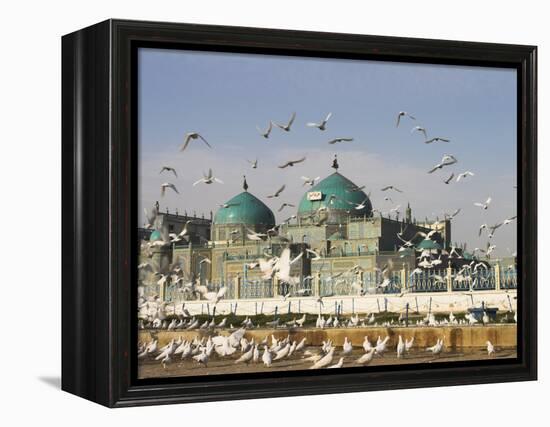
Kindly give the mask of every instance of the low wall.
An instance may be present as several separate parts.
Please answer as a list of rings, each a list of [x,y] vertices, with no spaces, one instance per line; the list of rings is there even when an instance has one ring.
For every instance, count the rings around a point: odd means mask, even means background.
[[[486,306],[495,307],[503,311],[516,310],[516,291],[475,291],[473,292],[456,292],[422,293],[397,295],[391,294],[382,295],[344,296],[324,297],[322,305],[317,302],[317,297],[289,298],[285,300],[283,298],[223,300],[216,305],[216,314],[227,314],[236,309],[236,315],[274,314],[276,310],[279,314],[290,313],[334,314],[337,305],[341,306],[341,314],[366,313],[386,311],[404,313],[408,302],[410,311],[417,311],[423,313],[430,311],[435,312],[462,312],[474,306],[480,306],[484,302]],[[176,314],[181,314],[183,305],[191,315],[207,314],[212,312],[214,305],[205,301],[186,301],[168,305],[167,309],[168,313],[173,312],[175,306]]]
[[[300,340],[305,337],[308,345],[321,345],[323,341],[332,340],[334,345],[341,346],[346,336],[354,346],[361,346],[366,335],[372,343],[379,337],[390,336],[389,346],[396,346],[400,334],[405,339],[415,338],[413,347],[421,348],[434,345],[437,340],[443,338],[446,347],[452,349],[485,347],[487,341],[498,347],[515,347],[517,343],[517,329],[515,324],[502,324],[504,325],[474,326],[415,327],[401,327],[389,328],[383,327],[337,328],[326,329],[312,328],[300,328],[291,330],[283,329],[259,329],[247,330],[245,336],[248,339],[254,338],[258,342],[272,334],[278,339],[283,338],[290,334],[292,340]],[[162,346],[166,344],[173,338],[183,337],[188,340],[197,337],[208,336],[217,334],[209,331],[154,331],[140,330],[138,340],[143,341],[149,341],[153,335],[159,340],[159,345]],[[230,331],[222,330],[220,335],[229,335]]]

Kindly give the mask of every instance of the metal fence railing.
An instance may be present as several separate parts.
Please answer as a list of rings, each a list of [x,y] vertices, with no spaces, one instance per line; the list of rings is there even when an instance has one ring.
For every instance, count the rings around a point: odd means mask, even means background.
[[[509,290],[517,289],[518,285],[517,273],[515,269],[509,267],[501,270],[497,268],[481,268],[468,274],[447,268],[424,270],[413,274],[407,270],[397,270],[383,274],[379,271],[341,273],[336,275],[327,273],[317,276],[308,276],[301,278],[294,284],[276,282],[272,279],[259,279],[249,280],[247,274],[243,277],[230,278],[225,282],[204,282],[209,292],[216,293],[222,287],[226,288],[224,299],[259,299],[286,296],[356,296],[372,294],[395,294],[403,292],[416,293],[457,292],[486,291],[498,289]],[[184,290],[180,283],[167,285],[164,291],[164,300],[169,301],[185,301],[200,298],[197,294]],[[144,296],[160,294],[159,286],[155,283],[148,284],[140,283],[140,289]]]

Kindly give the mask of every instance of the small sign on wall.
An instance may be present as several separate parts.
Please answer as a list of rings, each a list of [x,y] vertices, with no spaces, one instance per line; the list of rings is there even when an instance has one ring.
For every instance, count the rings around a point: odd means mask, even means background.
[[[310,201],[317,201],[322,199],[322,192],[318,191],[314,191],[312,192],[308,192],[307,195],[307,199]]]

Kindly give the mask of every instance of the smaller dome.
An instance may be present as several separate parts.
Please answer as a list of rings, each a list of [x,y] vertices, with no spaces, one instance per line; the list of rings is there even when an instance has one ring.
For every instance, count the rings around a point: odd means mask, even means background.
[[[441,250],[442,248],[438,243],[432,240],[428,239],[425,239],[419,243],[416,247],[419,250]]]
[[[149,240],[150,242],[159,241],[157,240],[162,240],[162,238],[161,234],[158,230],[154,230],[150,235]]]
[[[225,203],[225,207],[220,208],[216,213],[214,217],[214,225],[227,224],[263,225],[272,228],[275,224],[275,217],[271,209],[255,196],[245,191],[230,199]]]

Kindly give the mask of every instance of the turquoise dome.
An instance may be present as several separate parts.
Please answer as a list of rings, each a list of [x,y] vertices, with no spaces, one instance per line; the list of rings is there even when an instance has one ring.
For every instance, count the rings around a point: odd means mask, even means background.
[[[154,230],[150,235],[149,240],[151,242],[155,241],[162,240],[162,237],[159,231],[158,230]]]
[[[301,199],[298,209],[298,215],[302,217],[306,217],[317,211],[318,209],[327,207],[332,212],[338,212],[343,213],[347,216],[358,217],[371,216],[372,212],[372,205],[367,195],[362,191],[351,191],[356,185],[351,181],[337,172],[336,172],[319,182],[308,191]],[[320,200],[308,200],[308,194],[313,192],[320,192]],[[356,205],[362,204],[363,202],[366,206],[361,209],[355,209]],[[334,194],[333,201],[329,205],[329,201]]]
[[[223,207],[218,210],[214,217],[214,224],[237,224],[260,225],[264,225],[270,228],[275,225],[275,218],[273,213],[269,207],[256,197],[245,190],[225,203],[229,207]]]

